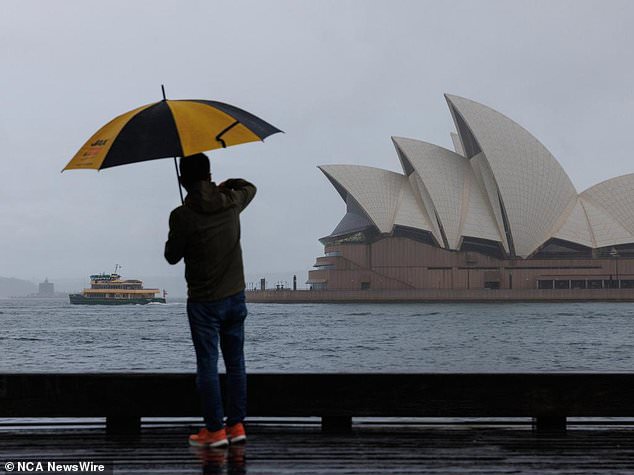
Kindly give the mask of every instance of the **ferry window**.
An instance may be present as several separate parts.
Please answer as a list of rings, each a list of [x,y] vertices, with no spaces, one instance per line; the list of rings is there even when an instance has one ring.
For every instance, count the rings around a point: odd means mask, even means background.
[[[621,288],[634,288],[634,280],[621,280]]]
[[[361,290],[366,290],[370,289],[370,282],[361,282]]]
[[[500,282],[498,281],[487,281],[489,282],[485,282],[484,287],[487,289],[499,289],[500,287]]]

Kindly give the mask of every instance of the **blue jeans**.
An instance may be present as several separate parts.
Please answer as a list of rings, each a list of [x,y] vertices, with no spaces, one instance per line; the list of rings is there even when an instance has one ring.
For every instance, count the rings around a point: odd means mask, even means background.
[[[226,298],[208,302],[187,302],[187,311],[191,334],[196,354],[197,368],[197,376],[196,381],[206,428],[211,431],[219,430],[224,426],[223,422],[224,412],[217,367],[219,354],[218,347],[220,345],[226,369],[227,425],[232,425],[242,421],[246,415],[246,375],[244,353],[244,321],[247,315],[244,291]]]

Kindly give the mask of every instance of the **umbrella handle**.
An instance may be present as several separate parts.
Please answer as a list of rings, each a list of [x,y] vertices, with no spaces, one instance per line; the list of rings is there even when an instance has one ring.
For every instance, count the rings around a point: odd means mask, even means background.
[[[224,129],[215,137],[217,141],[221,144],[223,148],[226,148],[226,144],[224,140],[221,137],[227,132],[240,123],[240,122],[236,120],[236,121]]]
[[[181,202],[182,205],[184,202],[181,184],[180,182],[180,178],[177,164],[177,160],[175,156],[174,158],[174,162],[177,179],[178,186]]]

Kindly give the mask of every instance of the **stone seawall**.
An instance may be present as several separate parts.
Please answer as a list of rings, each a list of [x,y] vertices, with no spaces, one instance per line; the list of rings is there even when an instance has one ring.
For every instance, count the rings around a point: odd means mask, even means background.
[[[246,291],[247,301],[253,303],[366,303],[407,302],[502,302],[513,301],[517,302],[596,301],[611,301],[634,302],[634,289],[523,289],[519,290],[499,289],[463,289],[459,290],[437,289],[418,289],[416,290],[343,290],[339,291],[317,290],[282,290]]]

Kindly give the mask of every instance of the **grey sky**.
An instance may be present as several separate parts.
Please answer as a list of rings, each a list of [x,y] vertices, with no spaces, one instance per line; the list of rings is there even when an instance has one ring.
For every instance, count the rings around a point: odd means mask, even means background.
[[[203,98],[225,101],[247,109],[284,130],[286,134],[211,154],[213,173],[218,180],[239,175],[257,183],[260,194],[243,216],[243,247],[248,274],[308,270],[323,250],[317,239],[331,231],[344,213],[344,203],[315,165],[327,163],[363,164],[401,171],[389,136],[413,137],[451,148],[452,121],[442,94],[446,91],[482,102],[518,121],[544,143],[567,171],[579,191],[607,178],[633,172],[634,66],[632,62],[634,2],[624,1],[264,1],[4,1],[0,5],[0,177],[0,275],[31,279],[78,278],[122,264],[126,275],[182,275],[182,266],[170,267],[162,258],[169,211],[179,203],[172,161],[162,160],[104,170],[59,172],[86,139],[109,119],[136,106],[160,99],[160,83],[165,83],[169,98]]]

